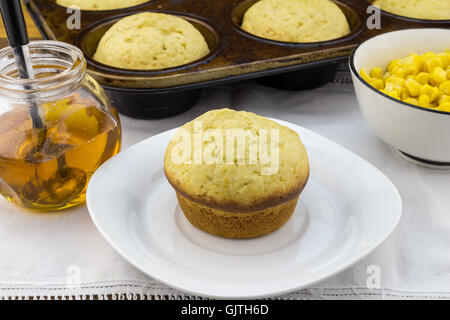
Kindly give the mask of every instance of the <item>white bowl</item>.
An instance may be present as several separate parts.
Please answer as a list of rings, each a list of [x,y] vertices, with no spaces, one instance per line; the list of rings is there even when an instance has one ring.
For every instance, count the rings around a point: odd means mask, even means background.
[[[450,113],[420,107],[397,100],[380,92],[361,78],[359,71],[363,68],[369,71],[375,67],[385,68],[391,60],[405,57],[412,53],[422,54],[429,51],[442,52],[450,48],[450,29],[411,29],[386,33],[367,40],[356,48],[350,59],[350,69],[356,94],[364,119],[380,138],[404,154],[430,164],[446,166],[450,165]]]

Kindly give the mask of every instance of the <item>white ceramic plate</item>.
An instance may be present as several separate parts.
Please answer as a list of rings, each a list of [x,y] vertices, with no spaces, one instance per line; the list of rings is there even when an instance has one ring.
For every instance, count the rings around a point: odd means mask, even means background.
[[[286,122],[274,120],[298,132],[307,148],[311,165],[311,176],[293,216],[281,229],[265,237],[248,240],[229,240],[210,235],[192,226],[185,218],[178,204],[174,191],[166,180],[163,171],[163,160],[166,147],[175,130],[163,133],[135,145],[107,162],[94,174],[87,191],[87,203],[92,219],[100,232],[121,255],[142,272],[170,286],[189,293],[209,297],[231,299],[258,298],[283,294],[312,285],[347,268],[372,251],[393,231],[401,216],[402,204],[398,191],[387,177],[363,159],[332,142],[308,130]]]

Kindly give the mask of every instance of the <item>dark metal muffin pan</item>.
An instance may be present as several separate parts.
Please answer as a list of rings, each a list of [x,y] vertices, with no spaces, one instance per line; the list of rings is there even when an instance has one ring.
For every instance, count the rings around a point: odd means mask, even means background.
[[[66,20],[70,15],[66,8],[56,5],[55,0],[25,0],[28,10],[45,38],[68,42],[81,48],[87,59],[89,73],[101,83],[110,95],[119,111],[129,116],[143,118],[157,118],[170,116],[186,110],[196,103],[200,95],[200,89],[207,86],[261,77],[261,82],[276,88],[292,90],[307,89],[322,85],[332,80],[336,71],[336,65],[346,59],[358,44],[378,34],[400,29],[432,27],[450,28],[450,20],[438,21],[414,19],[398,16],[382,11],[381,18],[381,29],[370,30],[366,27],[367,11],[370,1],[362,0],[333,0],[342,10],[346,16],[351,28],[351,33],[341,38],[328,41],[312,43],[292,43],[275,41],[261,38],[250,34],[240,28],[243,16],[248,8],[259,0],[219,0],[209,1],[187,0],[155,0],[133,7],[115,10],[81,12],[81,30],[69,30],[66,25]],[[210,48],[210,54],[200,60],[178,67],[152,71],[128,70],[111,67],[94,61],[92,56],[100,39],[113,23],[124,16],[146,11],[163,12],[180,16],[191,22],[204,36]]]

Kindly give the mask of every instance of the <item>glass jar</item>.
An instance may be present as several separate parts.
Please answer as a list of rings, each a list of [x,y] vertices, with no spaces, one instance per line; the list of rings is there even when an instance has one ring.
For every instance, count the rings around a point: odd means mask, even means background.
[[[86,188],[91,176],[100,165],[120,151],[121,143],[121,127],[117,112],[97,82],[86,73],[86,61],[80,49],[66,43],[54,41],[37,41],[29,43],[28,47],[34,72],[34,79],[20,79],[11,47],[0,50],[0,194],[15,204],[27,208],[46,210],[58,210],[74,206],[85,201]]]

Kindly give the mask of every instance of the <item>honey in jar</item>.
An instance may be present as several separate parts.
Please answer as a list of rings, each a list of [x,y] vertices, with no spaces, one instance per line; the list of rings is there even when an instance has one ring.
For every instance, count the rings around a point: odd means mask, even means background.
[[[45,210],[58,210],[70,207],[84,202],[87,185],[91,176],[100,165],[120,151],[121,143],[121,130],[118,115],[98,83],[86,74],[86,63],[82,54],[78,49],[65,43],[50,41],[37,41],[30,44],[30,49],[35,75],[35,80],[23,80],[18,78],[8,47],[0,52],[0,194],[21,207]],[[42,124],[38,128],[32,113],[41,120]]]

